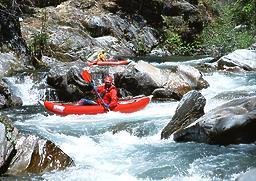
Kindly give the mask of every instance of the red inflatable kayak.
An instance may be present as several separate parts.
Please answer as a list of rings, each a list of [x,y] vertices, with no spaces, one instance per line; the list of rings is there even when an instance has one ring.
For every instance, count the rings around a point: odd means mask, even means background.
[[[97,62],[96,64],[96,61],[90,62],[88,62],[88,66],[96,65],[99,66],[110,66],[125,65],[130,63],[130,61],[128,60],[117,60],[107,59],[106,61],[102,62]]]
[[[79,114],[86,114],[91,115],[96,114],[103,113],[107,112],[102,105],[78,105],[63,103],[59,103],[55,102],[45,101],[44,103],[44,107],[51,112],[60,115]],[[134,98],[132,99],[119,101],[118,105],[111,111],[114,111],[124,113],[130,113],[138,111],[142,109],[146,106],[148,105],[151,100],[152,96],[144,96],[142,97]]]

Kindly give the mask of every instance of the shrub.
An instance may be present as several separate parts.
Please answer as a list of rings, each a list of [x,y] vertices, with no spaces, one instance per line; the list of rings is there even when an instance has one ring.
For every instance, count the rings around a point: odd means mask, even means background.
[[[255,42],[255,38],[253,35],[253,30],[246,28],[235,28],[237,27],[237,23],[235,20],[234,15],[236,16],[236,14],[232,14],[234,13],[233,8],[232,10],[233,5],[232,4],[230,5],[224,5],[220,10],[220,17],[219,17],[213,22],[204,28],[202,35],[203,45],[206,49],[213,49],[213,46],[214,47],[221,51],[222,54],[233,51],[236,49],[242,48],[246,48],[248,47]]]

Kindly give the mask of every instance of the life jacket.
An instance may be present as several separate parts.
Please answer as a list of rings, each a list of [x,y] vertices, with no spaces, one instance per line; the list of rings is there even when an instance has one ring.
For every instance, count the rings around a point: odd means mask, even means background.
[[[109,105],[110,109],[112,109],[117,106],[118,102],[117,91],[116,87],[113,85],[110,86],[112,87],[106,88],[105,85],[101,85],[103,86],[98,86],[97,88],[98,92],[103,100],[104,102],[105,103]],[[98,97],[97,102],[98,104],[102,104],[102,102]]]
[[[98,59],[96,60],[101,61],[105,61],[105,54],[104,53],[100,53],[98,56]]]

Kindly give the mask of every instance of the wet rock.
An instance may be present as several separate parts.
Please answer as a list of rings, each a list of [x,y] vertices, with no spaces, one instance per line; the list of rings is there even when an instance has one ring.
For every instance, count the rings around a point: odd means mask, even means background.
[[[196,69],[191,66],[183,65],[179,65],[177,69],[177,74],[181,76],[180,77],[188,83],[191,88],[191,89],[195,89],[200,90],[209,87],[209,83],[205,80],[204,80],[202,75],[200,71]]]
[[[141,95],[139,94],[151,95],[153,91],[157,88],[163,87],[162,86],[164,77],[160,69],[157,68],[145,62],[141,61],[136,64],[129,64],[126,69],[121,72],[115,73],[115,83],[117,87],[121,87],[125,88],[134,95]]]
[[[67,155],[58,147],[55,144],[48,140],[41,139],[35,136],[29,135],[29,136],[21,134],[18,130],[14,127],[9,119],[4,117],[0,117],[0,174],[19,175],[25,175],[30,173],[35,174],[41,173],[49,171],[58,170],[63,169],[74,164],[73,160]]]
[[[161,133],[161,139],[166,139],[170,137],[172,133],[173,133],[178,130],[185,128],[191,124],[203,115],[204,115],[204,107],[206,103],[206,100],[200,92],[193,90],[184,95],[176,109],[175,113],[171,120],[163,130]]]
[[[255,131],[256,129],[256,115],[255,111],[256,105],[256,96],[252,97],[248,97],[236,99],[217,107],[198,119],[194,124],[187,127],[174,133],[174,140],[179,142],[186,141],[190,141],[201,142],[211,144],[217,144],[224,145],[233,144],[252,143],[256,141]]]
[[[7,53],[1,53],[0,51],[0,77],[9,76],[13,75],[18,72],[22,72],[28,70],[34,70],[32,69],[34,68],[29,65],[29,61],[27,56],[23,54],[12,52],[14,51],[10,51]]]
[[[20,97],[18,97],[12,93],[10,87],[2,80],[0,80],[0,109],[12,107],[17,107],[22,105],[23,103]]]
[[[80,70],[76,67],[72,67],[65,73],[67,74],[60,74],[60,72],[51,71],[47,76],[47,84],[54,88],[57,95],[56,95],[58,100],[60,101],[71,102],[76,101],[84,97],[86,93],[86,91],[91,91],[92,87],[90,83],[85,82],[81,76],[81,70]]]
[[[8,120],[3,117],[0,116],[0,174],[2,174],[6,172],[14,155],[16,154],[15,144],[17,135],[18,135],[18,130],[15,128],[13,126]]]
[[[54,170],[60,170],[72,165],[73,165],[72,159],[67,155],[59,148],[55,144],[48,140],[44,140],[39,138],[35,136],[23,136],[19,137],[15,146],[17,152],[13,158],[8,169],[7,174],[18,175],[26,173],[36,173],[36,174]]]
[[[171,98],[175,100],[179,100],[181,99],[183,95],[179,94],[180,93],[175,91],[177,90],[173,89],[172,90],[170,89],[162,88],[159,88],[155,89],[152,93],[154,99],[160,99],[160,100],[162,99]]]
[[[163,88],[159,88],[154,90],[153,94],[155,99],[156,98],[172,98],[178,100],[180,100],[184,94],[194,89],[196,90],[200,90],[208,87],[209,85],[207,81],[203,79],[201,72],[194,68],[190,66],[184,65],[179,65],[177,68],[176,72],[171,72],[167,74],[168,77],[166,83],[165,82]]]
[[[209,85],[207,81],[203,79],[202,74],[196,69],[190,66],[179,66],[176,72],[172,72],[169,70],[165,70],[155,67],[150,64],[143,61],[139,61],[138,63],[131,63],[125,67],[127,69],[111,69],[114,73],[115,79],[115,83],[118,88],[124,88],[130,92],[135,96],[142,94],[149,95],[153,94],[155,99],[171,99],[180,100],[184,94],[188,92],[193,89],[199,90],[208,87]]]
[[[222,57],[217,61],[218,67],[220,69],[225,69],[236,68],[237,70],[237,67],[241,68],[241,69],[249,71],[254,70],[256,69],[256,65],[255,61],[256,57],[256,51],[254,50],[242,49],[238,49],[231,53]]]

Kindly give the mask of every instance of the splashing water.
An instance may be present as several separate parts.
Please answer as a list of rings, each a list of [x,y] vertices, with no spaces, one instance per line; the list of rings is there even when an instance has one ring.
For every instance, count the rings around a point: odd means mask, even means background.
[[[39,177],[43,180],[75,180],[98,181],[106,180],[153,181],[189,181],[193,180],[198,181],[225,181],[234,180],[238,175],[255,166],[255,144],[222,146],[194,143],[175,143],[172,139],[164,140],[160,139],[162,129],[168,124],[175,112],[178,102],[151,102],[144,110],[129,114],[125,114],[116,112],[94,115],[80,115],[58,116],[47,112],[42,108],[37,110],[33,102],[39,101],[40,93],[33,85],[32,80],[27,76],[24,82],[16,82],[15,79],[10,78],[10,80],[16,88],[26,106],[22,108],[22,114],[15,112],[8,112],[8,116],[14,120],[17,127],[24,132],[41,136],[52,141],[56,144],[66,153],[71,156],[76,165],[61,171],[57,171],[46,173]],[[237,97],[245,96],[241,92],[249,93],[254,92],[256,88],[255,73],[247,74],[233,74],[222,72],[217,72],[213,73],[205,73],[204,78],[210,83],[210,87],[201,91],[207,100],[206,111],[210,110],[220,104],[233,98],[235,92]],[[32,175],[32,179],[38,179]]]

